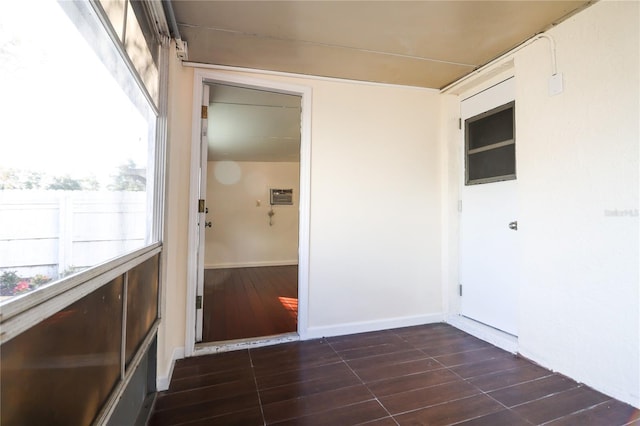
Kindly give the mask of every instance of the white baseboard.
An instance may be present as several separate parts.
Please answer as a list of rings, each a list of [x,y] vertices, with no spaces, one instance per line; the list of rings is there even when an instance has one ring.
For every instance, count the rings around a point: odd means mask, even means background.
[[[502,349],[512,353],[518,353],[518,338],[514,336],[491,327],[463,316],[455,314],[456,315],[450,315],[446,318],[446,322],[455,327],[482,340],[490,343]]]
[[[347,323],[329,326],[309,327],[301,338],[305,340],[309,339],[336,336],[375,331],[397,328],[435,323],[444,321],[444,314],[434,314],[406,317],[401,317],[379,320]]]
[[[296,259],[294,260],[289,260],[267,261],[243,262],[222,263],[206,264],[204,265],[205,269],[219,269],[232,268],[255,267],[282,266],[289,266],[298,265],[298,260]]]
[[[157,391],[163,391],[168,390],[171,380],[176,360],[184,358],[185,354],[184,347],[175,347],[173,350],[170,364],[168,372],[166,376],[158,376],[156,379],[156,383]]]

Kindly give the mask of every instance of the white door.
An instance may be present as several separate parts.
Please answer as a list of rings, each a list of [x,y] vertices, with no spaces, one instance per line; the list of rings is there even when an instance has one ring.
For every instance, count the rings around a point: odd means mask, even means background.
[[[506,180],[478,179],[472,184],[467,184],[471,161],[463,149],[465,157],[461,194],[461,241],[460,254],[461,314],[475,320],[513,335],[518,335],[518,290],[517,237],[517,181],[513,175]],[[512,102],[515,94],[515,81],[511,78],[461,102],[461,115],[463,126],[463,146],[465,146],[466,120],[470,123],[478,122],[486,131],[494,125],[490,122],[479,123],[483,117],[496,115],[492,110]],[[511,154],[515,149],[515,129],[511,140],[505,140],[498,135],[497,139],[480,148],[469,151],[476,155],[484,155],[482,159],[473,160],[485,162],[485,167],[501,170],[502,165],[490,166],[487,162],[501,162],[505,158],[500,152],[506,150]],[[515,176],[515,154],[512,155]],[[487,152],[495,149],[495,156]]]
[[[198,242],[197,265],[197,278],[196,295],[197,299],[196,318],[196,342],[201,342],[203,334],[203,316],[204,294],[204,267],[205,245],[205,231],[207,226],[211,226],[210,222],[207,222],[206,192],[207,176],[208,144],[208,139],[207,135],[208,127],[208,111],[210,87],[204,83],[203,87],[201,125],[200,160],[199,193],[200,204],[198,210]]]

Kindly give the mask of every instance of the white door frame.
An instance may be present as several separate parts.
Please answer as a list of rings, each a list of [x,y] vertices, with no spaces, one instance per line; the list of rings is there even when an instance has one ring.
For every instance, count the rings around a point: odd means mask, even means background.
[[[199,132],[200,138],[200,142],[199,146],[200,154],[198,192],[198,199],[206,200],[207,169],[208,139],[208,119],[200,114],[200,128]],[[196,249],[197,253],[196,282],[196,295],[204,299],[204,268],[200,268],[199,265],[204,265],[205,233],[206,226],[197,226],[198,237]],[[201,308],[196,310],[196,342],[201,342],[203,333],[203,310],[201,303]],[[201,98],[201,108],[208,108],[209,102],[210,87],[203,84]],[[200,205],[196,204],[198,207],[196,212],[197,220],[197,224],[206,224],[206,205],[204,211],[200,211]]]
[[[456,307],[455,311],[447,317],[447,322],[464,331],[479,338],[487,341],[503,349],[513,353],[517,353],[519,345],[517,337],[469,318],[462,315],[461,308],[461,296],[456,290],[456,296],[457,300],[454,304]],[[499,74],[480,83],[476,87],[459,94],[458,108],[462,107],[462,102],[508,80],[515,78],[511,70]],[[459,201],[458,210],[462,207],[464,210],[463,201],[463,195],[465,166],[464,131],[461,131],[459,135],[459,146],[461,147],[456,158],[458,165],[458,171],[457,180]],[[460,282],[461,278],[462,259],[461,255],[462,239],[464,236],[462,232],[462,217],[459,211],[457,217],[458,239],[457,262],[457,270],[458,268],[456,288]]]
[[[186,312],[185,357],[212,352],[208,350],[196,350],[196,295],[198,271],[198,217],[197,210],[199,195],[200,144],[201,122],[200,117],[203,86],[208,83],[215,83],[237,85],[244,87],[301,96],[302,100],[301,123],[300,170],[298,263],[298,337],[303,340],[307,338],[308,320],[309,243],[310,222],[311,156],[311,117],[312,91],[311,87],[283,83],[276,81],[259,79],[217,71],[194,69],[191,148],[189,214],[187,289]]]

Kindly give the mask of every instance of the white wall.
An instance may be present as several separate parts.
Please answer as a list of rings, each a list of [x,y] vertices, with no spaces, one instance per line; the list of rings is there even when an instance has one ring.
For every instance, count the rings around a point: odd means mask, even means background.
[[[308,338],[441,320],[443,316],[441,287],[440,234],[441,211],[439,206],[441,165],[439,155],[439,93],[432,90],[286,77],[246,74],[254,78],[276,80],[313,87],[312,109],[310,249]],[[165,303],[159,341],[159,383],[168,380],[171,358],[183,353],[185,333],[185,313],[188,218],[189,151],[193,70],[172,63],[171,78],[167,230],[165,241]]]
[[[516,58],[518,159],[520,198],[519,234],[521,238],[522,287],[520,352],[529,358],[640,407],[640,349],[638,215],[640,85],[639,52],[639,2],[598,2],[550,32],[557,42],[558,71],[564,74],[565,91],[560,96],[548,97],[546,87],[549,71],[548,48],[543,42],[522,51]],[[629,213],[622,216],[609,215],[616,210]]]
[[[173,359],[184,357],[184,336],[186,328],[186,301],[189,183],[190,173],[191,119],[192,107],[193,73],[191,69],[183,68],[177,59],[174,44],[170,51],[168,117],[166,188],[163,257],[161,276],[162,280],[162,300],[160,310],[162,320],[158,335],[158,386],[161,391],[168,388]]]
[[[213,226],[205,231],[205,268],[215,268],[250,266],[295,265],[298,259],[299,178],[300,168],[298,162],[248,162],[210,161],[207,167],[207,205],[209,209],[206,219],[212,221]],[[268,213],[271,209],[269,192],[270,188],[278,188],[293,189],[293,205],[279,205],[273,206],[274,215],[270,226]]]
[[[541,39],[517,53],[511,73],[516,77],[516,124],[520,254],[521,263],[518,352],[532,360],[636,406],[640,406],[639,230],[638,226],[640,89],[639,82],[639,2],[602,1],[595,4],[550,31],[556,42],[558,70],[564,77],[564,93],[549,97],[547,86],[551,70],[548,41]],[[455,175],[449,174],[450,190],[460,184],[460,151],[451,147],[460,142],[459,133],[443,122],[447,131],[443,140],[449,153],[450,168],[458,171]],[[448,282],[451,311],[456,312],[459,305],[456,268],[450,268]],[[451,119],[459,115],[459,104],[448,95],[445,102]],[[457,217],[453,195],[445,199],[450,217]],[[449,242],[458,230],[449,226]],[[458,260],[452,255],[452,265]]]
[[[299,78],[247,73],[227,72],[231,75],[241,75],[312,87],[312,106],[310,248],[308,338],[442,320],[443,316],[441,287],[440,238],[440,201],[439,93],[432,90],[378,85],[310,78]]]
[[[314,95],[312,155],[310,301],[309,321],[312,335],[331,334],[394,324],[393,320],[414,318],[418,321],[436,320],[442,314],[440,248],[441,231],[439,143],[439,94],[417,89],[381,87],[323,82],[314,82]]]

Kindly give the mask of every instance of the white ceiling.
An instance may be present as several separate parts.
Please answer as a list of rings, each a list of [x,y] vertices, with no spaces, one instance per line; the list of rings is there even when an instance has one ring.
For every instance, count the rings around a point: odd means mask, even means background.
[[[516,1],[453,0],[449,1],[237,1],[171,0],[182,39],[188,42],[188,60],[192,62],[432,88],[443,88],[535,35],[553,26],[592,3],[584,0]],[[244,161],[290,161],[299,158],[299,98],[245,89],[217,86],[212,91],[209,117],[210,159]]]
[[[296,96],[219,84],[210,84],[210,102],[208,114],[208,161],[230,160],[239,161],[282,162],[286,161],[299,162],[301,97]]]

